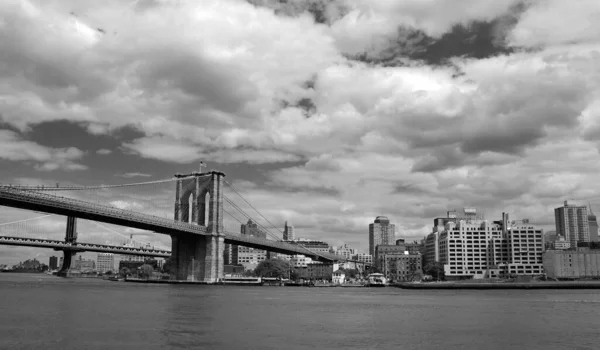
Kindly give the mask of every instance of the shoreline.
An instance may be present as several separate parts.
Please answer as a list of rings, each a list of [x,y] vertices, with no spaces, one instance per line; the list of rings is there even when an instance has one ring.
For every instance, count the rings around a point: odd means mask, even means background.
[[[478,290],[501,289],[600,289],[600,281],[584,281],[580,282],[502,282],[480,283],[458,283],[452,282],[430,283],[401,283],[391,286],[394,287],[404,289],[417,289],[421,290],[428,289],[465,289]]]

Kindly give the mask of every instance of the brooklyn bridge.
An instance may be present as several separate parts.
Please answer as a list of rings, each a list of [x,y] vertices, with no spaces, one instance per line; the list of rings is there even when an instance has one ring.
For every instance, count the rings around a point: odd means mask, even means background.
[[[224,272],[224,252],[226,243],[255,248],[288,255],[304,255],[321,262],[344,262],[346,258],[333,254],[313,251],[296,242],[286,242],[278,235],[261,226],[271,237],[267,239],[235,232],[230,224],[226,229],[224,214],[228,215],[228,222],[243,222],[238,218],[253,219],[243,208],[225,194],[226,190],[241,198],[244,205],[249,206],[266,221],[271,223],[244,198],[238,190],[225,180],[225,174],[217,171],[176,174],[172,179],[129,184],[88,186],[59,186],[53,187],[0,185],[0,206],[19,211],[29,211],[64,217],[64,239],[59,240],[46,237],[41,230],[36,237],[31,237],[32,229],[26,222],[34,219],[19,220],[0,225],[0,244],[51,248],[64,253],[62,271],[69,269],[75,253],[86,251],[141,255],[156,257],[171,257],[170,279],[175,280],[192,280],[213,283],[222,279]],[[77,228],[79,220],[115,231],[102,224],[108,224],[170,237],[171,249],[148,246],[132,247],[95,243],[83,243],[85,232]]]

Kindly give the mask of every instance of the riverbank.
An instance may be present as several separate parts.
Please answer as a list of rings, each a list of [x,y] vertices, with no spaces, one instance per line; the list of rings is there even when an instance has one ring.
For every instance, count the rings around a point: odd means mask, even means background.
[[[466,289],[479,290],[502,289],[600,289],[600,281],[560,282],[547,282],[537,281],[535,282],[492,282],[480,283],[458,282],[441,282],[419,283],[400,283],[392,286],[399,288],[406,289]]]
[[[142,279],[134,278],[126,278],[123,282],[139,283],[160,284],[174,284],[197,285],[214,285],[237,286],[264,286],[293,287],[305,287],[328,288],[349,288],[364,287],[364,285],[358,284],[315,284],[313,285],[305,284],[284,282],[283,284],[279,283],[272,283],[271,281],[263,282],[247,281],[249,282],[233,281],[224,281],[211,283],[202,281],[165,280]]]

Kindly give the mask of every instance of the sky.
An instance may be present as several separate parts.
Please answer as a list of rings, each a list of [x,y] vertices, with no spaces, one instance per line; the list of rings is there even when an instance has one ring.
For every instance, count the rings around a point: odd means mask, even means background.
[[[474,206],[490,220],[499,220],[502,212],[508,212],[513,220],[526,218],[548,230],[554,228],[553,209],[568,199],[600,209],[600,154],[600,2],[593,0],[464,0],[459,2],[448,0],[237,0],[169,1],[7,0],[0,3],[0,183],[53,185],[57,182],[84,185],[153,181],[198,169],[199,161],[226,174],[226,179],[276,227],[290,220],[300,237],[324,240],[335,246],[345,243],[364,252],[368,247],[368,224],[381,214],[396,224],[396,238],[419,239],[431,231],[433,220],[451,210]],[[39,249],[0,247],[0,254],[17,259],[52,254]]]

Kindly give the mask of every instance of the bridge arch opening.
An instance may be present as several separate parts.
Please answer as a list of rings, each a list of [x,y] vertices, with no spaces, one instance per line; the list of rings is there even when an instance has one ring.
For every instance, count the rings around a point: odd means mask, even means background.
[[[210,209],[210,193],[207,191],[204,195],[203,199],[204,203],[203,210],[204,208],[203,222],[200,224],[206,227],[208,226],[208,225]]]
[[[189,194],[187,203],[188,211],[187,222],[190,223],[194,223],[193,221],[194,217],[193,213],[194,205],[194,196],[190,195]]]

